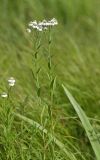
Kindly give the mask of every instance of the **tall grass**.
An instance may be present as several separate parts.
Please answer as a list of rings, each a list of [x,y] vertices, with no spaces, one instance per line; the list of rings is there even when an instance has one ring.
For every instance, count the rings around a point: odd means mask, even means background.
[[[76,160],[86,159],[90,160],[95,159],[95,156],[89,141],[82,125],[77,115],[71,107],[69,101],[67,101],[60,84],[65,83],[77,100],[91,120],[93,128],[99,133],[100,127],[99,117],[100,115],[99,111],[100,101],[100,74],[99,70],[100,60],[99,50],[100,36],[100,24],[99,20],[100,14],[100,2],[97,0],[61,0],[36,0],[32,1],[32,0],[15,1],[1,0],[0,3],[0,64],[0,93],[7,90],[7,84],[5,80],[10,76],[16,77],[16,84],[11,93],[11,99],[5,100],[0,99],[0,159],[23,160],[35,159],[44,160],[66,160],[71,159],[69,160],[78,159]],[[48,68],[47,62],[50,63],[50,59],[47,58],[48,52],[48,36],[43,39],[42,47],[40,47],[39,55],[40,57],[38,65],[43,69],[39,75],[40,83],[37,90],[32,69],[35,71],[32,54],[35,52],[34,47],[34,36],[31,36],[26,33],[27,23],[32,20],[37,19],[37,20],[50,19],[53,17],[57,18],[59,24],[52,34],[53,34],[51,45],[51,51],[53,67],[53,71],[52,80],[48,79],[50,76],[50,72]],[[34,122],[46,129],[46,133],[34,124]],[[41,95],[46,98],[41,100],[39,97],[40,87],[41,89]],[[51,89],[47,86],[50,85]],[[51,98],[52,102],[52,108],[51,105]],[[14,115],[20,115],[19,117]],[[38,94],[36,99],[37,92]]]

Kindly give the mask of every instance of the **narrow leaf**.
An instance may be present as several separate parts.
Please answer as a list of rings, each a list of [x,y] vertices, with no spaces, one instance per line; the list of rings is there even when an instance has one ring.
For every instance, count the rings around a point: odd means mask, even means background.
[[[99,141],[98,136],[95,132],[93,128],[88,119],[88,118],[85,113],[80,106],[76,101],[68,90],[64,85],[62,85],[63,89],[64,89],[65,93],[70,101],[72,105],[77,113],[82,123],[85,130],[90,141],[92,147],[96,156],[97,160],[100,160],[100,145]]]

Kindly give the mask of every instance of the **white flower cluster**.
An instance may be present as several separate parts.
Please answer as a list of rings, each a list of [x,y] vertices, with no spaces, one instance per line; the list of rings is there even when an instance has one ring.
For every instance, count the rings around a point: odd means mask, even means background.
[[[11,88],[12,87],[14,86],[16,81],[15,80],[13,77],[10,77],[8,80],[8,84]],[[7,98],[8,96],[9,95],[5,92],[4,91],[1,95],[2,98]]]
[[[8,94],[5,92],[4,91],[1,95],[2,98],[4,98],[8,97]]]
[[[29,32],[30,33],[32,29],[37,29],[39,31],[47,30],[49,27],[52,27],[52,26],[58,25],[58,21],[54,18],[48,21],[47,20],[43,20],[43,21],[38,22],[35,20],[30,22],[28,25],[30,28],[27,28],[27,32]],[[31,29],[30,28],[31,28]]]
[[[15,80],[13,77],[10,77],[8,80],[9,87],[10,85],[11,87],[14,86],[16,81]]]

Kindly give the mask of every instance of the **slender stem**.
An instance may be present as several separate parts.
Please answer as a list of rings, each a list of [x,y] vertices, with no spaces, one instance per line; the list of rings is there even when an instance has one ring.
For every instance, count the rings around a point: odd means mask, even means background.
[[[51,86],[52,81],[53,81],[52,66],[52,58],[51,51],[52,37],[51,33],[52,29],[53,28],[49,27],[49,31],[48,44],[48,55],[49,53],[48,58],[48,66],[49,72],[48,72],[50,84],[49,89],[50,87],[50,92],[49,90],[50,94],[50,105],[48,105],[48,113],[50,117],[51,128],[50,129],[51,134],[54,135],[54,130],[53,115],[52,111],[53,103],[53,90]],[[53,144],[51,146],[51,150],[53,157],[51,158],[55,157],[54,148],[54,144],[52,141]]]
[[[48,63],[49,73],[49,77],[51,81],[52,79],[52,73],[51,75],[52,64],[51,51],[51,44],[52,40],[51,35],[51,27],[49,27],[49,31],[48,44],[48,55],[49,53],[48,58]]]
[[[40,59],[39,52],[42,42],[41,43],[42,39],[43,33],[41,33],[37,31],[36,33],[36,37],[34,49],[35,51],[33,56],[34,60],[34,74],[35,78],[36,88],[37,92],[38,100],[39,107],[42,107],[43,107],[43,108],[44,109],[42,109],[40,117],[41,125],[45,126],[44,125],[44,118],[43,120],[45,109],[45,105],[44,107],[43,106],[42,101],[42,97],[40,95],[40,88],[41,90],[40,81],[40,77],[39,79],[41,67],[39,63],[39,57]],[[43,159],[44,160],[46,159],[45,144],[45,135],[43,131],[42,135],[43,145],[43,157],[42,155]]]
[[[39,60],[39,55],[38,57],[39,50],[41,46],[42,37],[42,33],[41,33],[37,31],[36,32],[36,38],[34,44],[34,51],[35,49],[33,57],[34,61],[34,72],[36,87],[37,91],[37,95],[39,98],[40,94],[40,85],[39,76],[40,66],[38,62]]]

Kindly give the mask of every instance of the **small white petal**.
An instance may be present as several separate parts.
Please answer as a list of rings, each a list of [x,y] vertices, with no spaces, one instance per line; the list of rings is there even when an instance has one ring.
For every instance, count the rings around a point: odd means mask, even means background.
[[[47,21],[45,20],[42,21],[42,26],[46,26],[47,25]]]
[[[54,18],[52,19],[51,19],[50,23],[51,21],[51,25],[57,25],[58,23],[58,21]]]
[[[37,24],[37,21],[35,20],[31,23],[36,24]]]
[[[29,26],[37,25],[37,21],[35,20],[36,21],[31,21],[29,24]]]
[[[42,29],[46,30],[49,28],[45,27]]]
[[[10,86],[14,86],[16,84],[14,82],[10,82],[9,85]]]
[[[12,77],[11,76],[8,80],[9,83],[15,83],[15,79]]]
[[[29,33],[31,33],[31,29],[27,28],[26,31]]]
[[[42,26],[37,26],[37,30],[40,31],[44,30],[43,29]]]
[[[38,25],[41,26],[43,25],[43,22],[39,22]]]
[[[32,28],[37,29],[37,25],[32,25]]]

